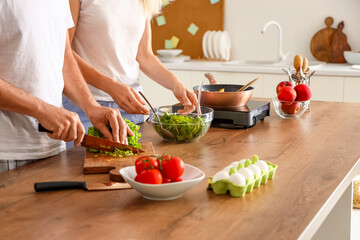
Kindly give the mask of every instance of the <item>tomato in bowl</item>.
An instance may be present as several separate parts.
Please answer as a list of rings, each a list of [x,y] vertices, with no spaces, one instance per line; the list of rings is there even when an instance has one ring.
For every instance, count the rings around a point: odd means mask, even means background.
[[[165,183],[163,184],[153,184],[141,183],[134,180],[137,175],[135,166],[131,166],[120,169],[120,173],[125,180],[127,182],[137,191],[145,198],[151,200],[172,200],[180,197],[184,193],[196,185],[204,179],[205,175],[203,171],[193,166],[188,164],[184,164],[184,171],[181,177],[183,181]]]

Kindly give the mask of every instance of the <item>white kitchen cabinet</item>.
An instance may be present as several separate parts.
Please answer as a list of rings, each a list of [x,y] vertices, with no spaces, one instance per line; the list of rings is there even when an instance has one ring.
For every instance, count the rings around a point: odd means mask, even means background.
[[[269,73],[250,73],[242,72],[220,71],[183,70],[169,70],[172,72],[190,89],[192,90],[193,86],[199,85],[202,80],[204,84],[208,84],[208,80],[203,76],[207,72],[211,72],[219,83],[228,84],[244,84],[259,76],[260,79],[252,85],[255,89],[253,95],[255,97],[262,97],[271,98],[276,96],[276,85],[281,81],[289,80],[285,74]],[[312,100],[322,101],[349,102],[360,102],[360,96],[359,92],[360,86],[360,77],[346,76],[323,76],[315,74],[311,80]],[[177,99],[173,96],[172,92],[164,88],[148,78],[141,72],[140,78],[145,94],[155,106],[178,103]]]
[[[312,100],[325,101],[331,101],[342,102],[344,97],[343,77],[325,76],[314,76],[311,78]],[[270,98],[276,96],[276,87],[279,82],[288,80],[288,78],[285,74],[279,75],[281,74],[264,74],[263,77],[264,81],[263,82],[263,92],[262,97]]]
[[[318,76],[314,75],[311,79],[312,99],[311,97],[312,100],[325,101],[329,101],[342,102],[344,98],[344,77],[338,76]]]
[[[360,102],[360,77],[344,77],[344,102]]]
[[[276,87],[280,81],[288,81],[289,79],[289,77],[287,75],[283,74],[282,75],[278,74],[263,74],[263,89],[261,97],[271,98],[276,96],[277,95],[276,91]]]

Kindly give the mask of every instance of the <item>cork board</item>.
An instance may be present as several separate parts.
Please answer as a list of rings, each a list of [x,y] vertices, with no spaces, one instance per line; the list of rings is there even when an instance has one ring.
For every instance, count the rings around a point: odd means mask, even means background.
[[[183,49],[183,55],[189,56],[193,59],[204,58],[202,48],[202,38],[206,31],[211,30],[224,30],[224,5],[225,0],[176,0],[163,7],[162,12],[159,16],[154,17],[151,24],[152,26],[152,47],[155,54],[157,49],[165,49],[165,40],[171,40],[173,36],[174,36],[180,40],[175,49]],[[187,30],[193,23],[196,27],[189,30],[195,30],[197,26],[198,28],[194,35]],[[157,17],[159,17],[160,22],[158,22]],[[166,23],[164,25],[164,19]]]

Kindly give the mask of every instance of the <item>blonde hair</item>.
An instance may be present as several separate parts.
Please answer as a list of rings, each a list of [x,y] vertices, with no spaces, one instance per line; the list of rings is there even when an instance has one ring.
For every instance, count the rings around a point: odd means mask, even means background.
[[[149,18],[151,18],[159,13],[160,13],[162,4],[162,0],[143,0],[144,4],[144,7],[146,15]]]

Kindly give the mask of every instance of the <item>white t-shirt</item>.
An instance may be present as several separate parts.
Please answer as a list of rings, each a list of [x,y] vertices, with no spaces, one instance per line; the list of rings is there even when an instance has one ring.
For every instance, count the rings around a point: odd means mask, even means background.
[[[17,87],[23,89],[46,102],[62,108],[62,93],[64,85],[62,70],[64,59],[66,33],[67,29],[73,26],[68,0],[0,0],[0,78]],[[0,160],[15,160],[38,159],[54,155],[65,149],[65,142],[49,138],[46,133],[39,133],[37,129],[38,125],[36,119],[28,116],[6,111],[0,111]]]
[[[100,72],[137,90],[140,90],[139,75],[139,65],[136,59],[139,43],[145,30],[146,16],[142,0],[81,0],[81,7],[76,32],[73,41],[73,48],[83,59]],[[106,93],[89,85],[89,87],[96,100],[107,101],[113,101],[113,99]]]

